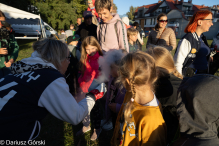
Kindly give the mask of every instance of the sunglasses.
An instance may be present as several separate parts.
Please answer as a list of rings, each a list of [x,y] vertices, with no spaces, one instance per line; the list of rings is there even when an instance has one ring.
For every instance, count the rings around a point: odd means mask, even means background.
[[[158,21],[163,23],[165,22],[168,22],[168,20],[160,20]]]

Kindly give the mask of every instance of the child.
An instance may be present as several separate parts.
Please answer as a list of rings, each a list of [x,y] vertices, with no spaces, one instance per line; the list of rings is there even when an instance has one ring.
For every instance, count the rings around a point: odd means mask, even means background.
[[[137,29],[132,28],[128,28],[127,33],[127,35],[129,43],[129,52],[134,52],[138,50],[138,48],[136,44],[135,44],[138,38],[138,33]]]
[[[112,145],[116,146],[121,145],[127,146],[128,145],[139,145],[162,146],[166,146],[166,126],[161,113],[160,108],[160,104],[155,95],[153,91],[154,84],[157,78],[156,71],[155,63],[153,57],[143,52],[133,52],[135,53],[130,53],[123,58],[120,64],[119,71],[119,79],[127,90],[124,101],[117,118],[116,125],[113,136],[112,141]]]
[[[94,17],[95,16],[97,19],[99,17],[97,11],[96,13],[95,4],[95,0],[88,0],[88,7],[87,11],[91,11]]]
[[[95,3],[95,7],[98,14],[102,22],[98,25],[97,30],[97,38],[104,53],[112,49],[117,49],[117,50],[121,49],[125,49],[128,53],[129,49],[127,37],[127,31],[125,25],[120,18],[118,14],[111,14],[113,4],[111,0],[96,0]]]
[[[60,32],[61,34],[59,36],[59,40],[63,42],[64,44],[66,40],[65,41],[66,37],[66,34],[63,28],[62,30],[61,28]]]
[[[78,66],[80,58],[80,52],[78,48],[77,49],[78,40],[81,38],[77,35],[73,36],[69,36],[67,39],[67,44],[70,51],[71,58],[70,59],[70,63],[65,74],[66,78],[66,81],[69,86],[70,92],[71,93],[74,95],[77,90],[76,88],[78,84],[77,83]]]
[[[119,111],[123,102],[126,91],[122,84],[116,83],[116,81],[118,77],[118,73],[117,73],[120,61],[127,53],[126,51],[118,50],[112,50],[110,51],[109,51],[105,54],[104,59],[106,63],[105,63],[106,65],[104,66],[109,66],[110,69],[109,69],[108,73],[110,73],[110,78],[108,84],[108,92],[107,92],[105,108],[106,120],[107,122],[111,117],[112,119],[112,123],[114,128],[115,126],[116,119]],[[103,73],[108,74],[104,72],[108,71],[103,67],[101,68]],[[106,76],[108,76],[107,74]]]
[[[95,4],[95,0],[88,0],[88,7],[87,11],[91,11],[93,16],[92,19],[92,23],[98,26],[99,22],[99,19],[100,21],[97,11],[96,13]]]
[[[178,89],[182,81],[183,76],[177,71],[175,66],[174,63],[173,58],[171,54],[167,49],[163,47],[157,46],[158,47],[149,48],[147,51],[148,54],[152,56],[155,60],[156,67],[158,68],[158,79],[156,82],[156,90],[155,94],[162,106],[163,112],[163,117],[165,121],[167,128],[167,142],[169,143],[173,140],[178,128],[179,122],[176,113],[177,104],[176,102]]]
[[[98,82],[94,79],[97,79],[99,75],[99,67],[98,60],[100,56],[103,56],[100,46],[96,39],[92,36],[88,36],[83,40],[82,45],[81,56],[79,66],[80,72],[81,70],[81,75],[78,80],[79,85],[83,93],[86,93],[90,91],[90,89],[93,89],[93,87],[98,86]],[[96,140],[98,137],[101,131],[100,125],[101,123],[101,116],[99,107],[97,102],[92,110],[95,114],[94,115],[94,132],[92,136],[91,135],[91,140]],[[83,134],[84,133],[90,131],[90,120],[89,115],[87,116],[83,122],[84,125],[81,131],[78,132],[77,135]]]

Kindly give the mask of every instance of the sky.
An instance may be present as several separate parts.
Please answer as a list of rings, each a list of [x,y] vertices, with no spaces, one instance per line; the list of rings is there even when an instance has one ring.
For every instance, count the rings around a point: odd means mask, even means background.
[[[136,7],[150,4],[156,3],[159,1],[157,0],[113,0],[116,5],[118,9],[118,13],[119,15],[123,15],[127,13],[129,11],[129,7],[132,6]],[[219,5],[219,0],[192,0],[192,3],[198,5],[203,5],[208,6]],[[186,2],[189,0],[183,0]]]

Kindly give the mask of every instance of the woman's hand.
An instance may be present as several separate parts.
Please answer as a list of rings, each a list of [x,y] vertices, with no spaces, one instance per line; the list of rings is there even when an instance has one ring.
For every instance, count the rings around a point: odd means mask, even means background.
[[[213,62],[213,56],[208,59],[210,60],[208,61]]]
[[[116,112],[116,107],[117,103],[110,103],[112,104],[108,104],[108,105],[111,111],[112,110],[115,114]]]

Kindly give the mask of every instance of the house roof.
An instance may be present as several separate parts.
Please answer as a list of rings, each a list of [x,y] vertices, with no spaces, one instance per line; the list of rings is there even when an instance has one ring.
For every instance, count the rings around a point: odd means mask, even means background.
[[[142,5],[144,6],[138,7],[135,11],[135,15],[137,15],[138,11],[138,9],[143,8],[152,9],[150,8],[154,6],[158,4],[157,3],[153,3],[155,4],[146,5]]]
[[[166,2],[169,6],[171,10],[177,10],[181,12],[182,12],[183,17],[186,19],[184,14],[183,11],[182,11],[176,7],[177,4],[182,4],[182,1],[178,1],[178,3],[176,4],[177,3],[173,0],[165,0],[159,3],[156,3],[148,5],[144,5],[140,7],[138,7],[135,11],[135,15],[139,14],[138,13],[138,9],[140,8],[144,8],[143,7],[148,9],[144,14],[152,13],[153,12],[158,9],[160,5],[164,2]],[[209,8],[210,7],[199,5],[194,5],[193,3],[193,8],[191,9],[195,12],[194,13],[201,9],[205,8]],[[186,3],[188,2],[183,2]]]

